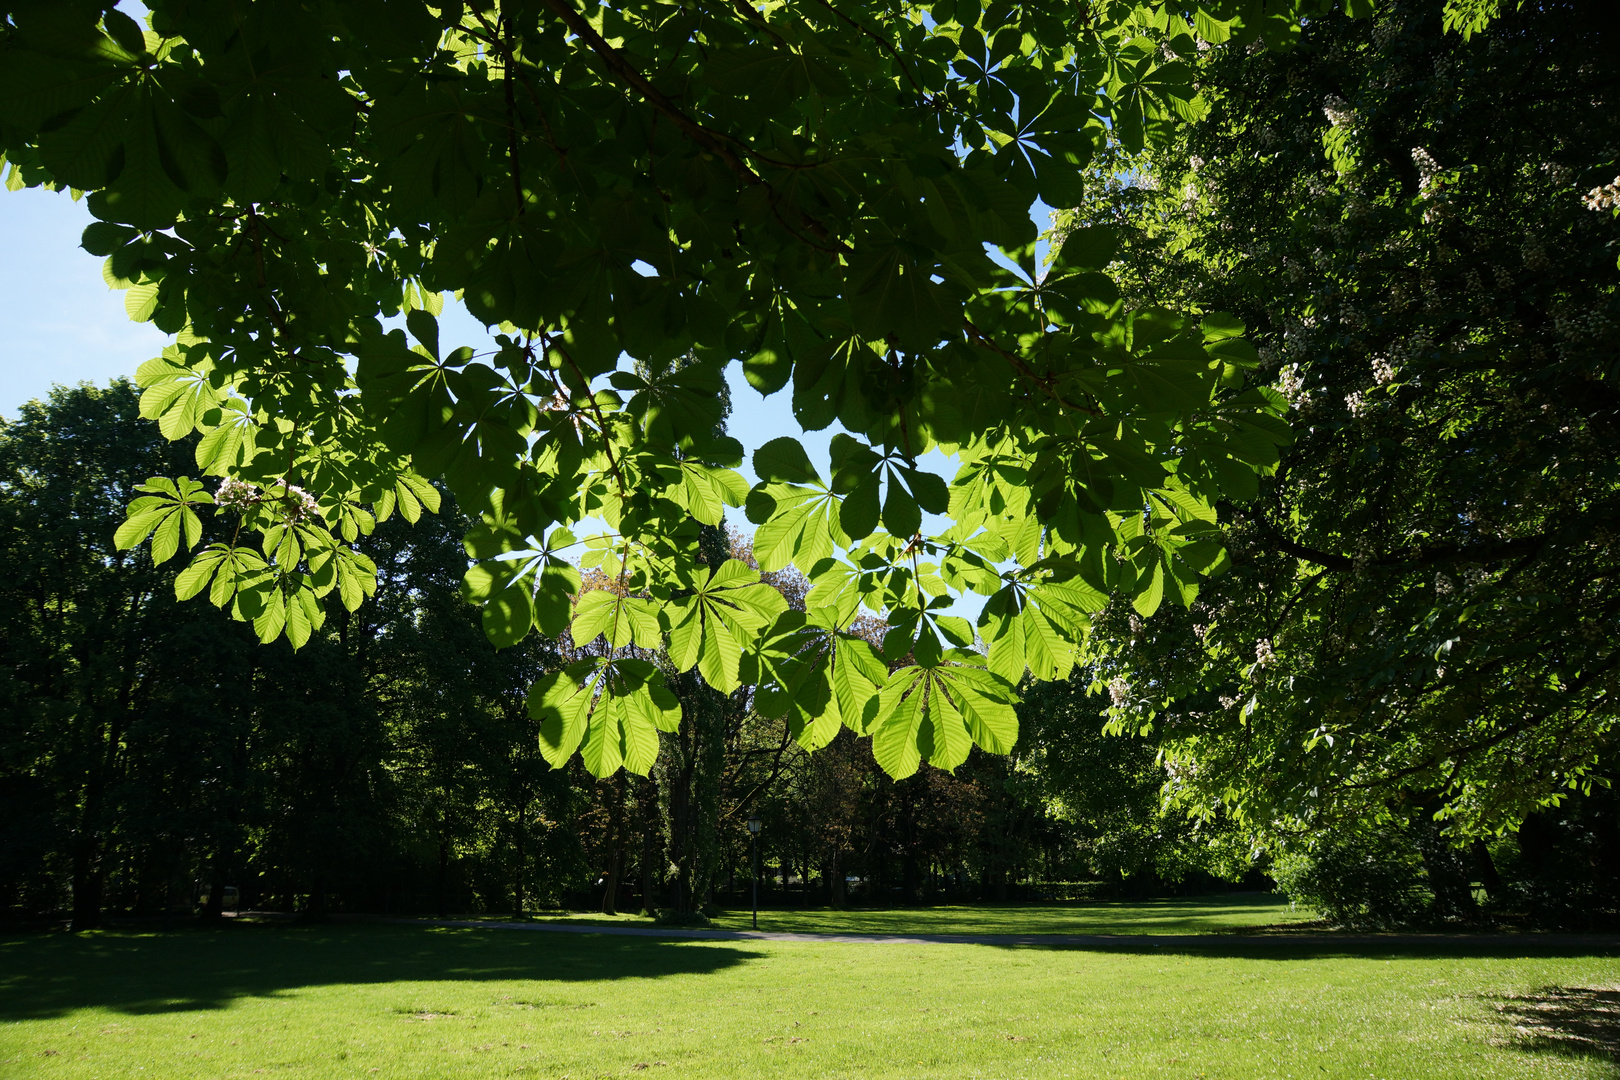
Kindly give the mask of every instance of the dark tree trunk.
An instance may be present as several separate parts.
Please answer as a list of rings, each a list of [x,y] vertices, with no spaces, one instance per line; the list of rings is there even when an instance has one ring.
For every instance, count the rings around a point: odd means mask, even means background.
[[[1502,899],[1502,880],[1491,856],[1488,845],[1483,839],[1475,839],[1471,844],[1471,851],[1477,872],[1489,898],[1494,903]]]
[[[515,919],[524,918],[525,899],[524,888],[526,872],[526,829],[525,814],[527,798],[526,790],[520,788],[518,809],[515,821],[514,844],[513,913]]]
[[[1435,914],[1444,919],[1478,920],[1479,909],[1472,892],[1470,877],[1459,850],[1447,842],[1441,827],[1434,816],[1440,807],[1420,805],[1415,829],[1417,844],[1435,901]]]
[[[104,877],[93,850],[93,841],[81,837],[74,853],[72,889],[72,911],[71,930],[78,931],[93,929],[100,926],[102,919]]]
[[[615,788],[615,795],[610,818],[608,863],[604,874],[604,890],[601,909],[604,914],[617,915],[617,895],[624,856],[626,783],[624,774],[621,770]]]
[[[304,916],[307,921],[316,922],[325,921],[328,915],[328,900],[326,886],[326,876],[323,870],[315,875]]]
[[[448,919],[448,881],[449,849],[447,837],[441,836],[438,851],[438,859],[436,889],[438,918],[443,919]]]
[[[836,845],[832,848],[828,866],[829,902],[831,907],[841,910],[847,907],[847,894],[845,874],[842,864],[842,849]]]
[[[642,837],[640,861],[641,899],[643,912],[651,917],[655,912],[657,899],[655,891],[656,885],[655,864],[659,855],[658,844],[659,832],[657,791],[651,778],[644,778],[638,782],[638,809],[640,813]]]
[[[201,914],[203,920],[212,922],[221,920],[224,898],[224,886],[221,874],[216,869],[211,876],[208,896]]]

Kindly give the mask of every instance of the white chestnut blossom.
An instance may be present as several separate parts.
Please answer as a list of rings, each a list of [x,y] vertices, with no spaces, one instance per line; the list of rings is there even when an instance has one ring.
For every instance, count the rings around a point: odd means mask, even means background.
[[[1620,175],[1612,183],[1603,186],[1593,188],[1583,199],[1583,204],[1589,209],[1595,211],[1602,211],[1620,208]]]
[[[1323,111],[1332,126],[1336,128],[1349,126],[1353,125],[1357,117],[1354,109],[1341,97],[1337,95],[1330,95],[1324,100]]]
[[[1421,147],[1416,147],[1411,150],[1411,157],[1419,172],[1420,190],[1424,196],[1429,196],[1437,185],[1435,179],[1441,171],[1441,167],[1429,151]]]
[[[318,505],[315,497],[300,487],[288,484],[285,488],[283,499],[283,514],[289,522],[296,523],[318,516]]]
[[[255,485],[227,477],[222,479],[214,495],[215,505],[222,511],[244,513],[256,506],[262,499],[262,494]]]

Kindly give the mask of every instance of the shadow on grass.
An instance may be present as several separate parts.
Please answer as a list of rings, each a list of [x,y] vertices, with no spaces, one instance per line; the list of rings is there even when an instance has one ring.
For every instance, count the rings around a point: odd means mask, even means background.
[[[1484,998],[1494,1010],[1500,1023],[1510,1030],[1499,1041],[1525,1052],[1581,1058],[1596,1058],[1620,1065],[1620,989],[1613,987],[1601,988],[1550,986],[1526,995],[1503,995]]]
[[[49,1018],[85,1008],[106,1008],[133,1015],[220,1009],[243,997],[276,997],[306,986],[403,982],[535,980],[557,983],[717,973],[760,955],[731,943],[669,941],[589,935],[580,937],[464,929],[351,926],[336,927],[232,926],[161,933],[45,934],[0,938],[0,1021]]]

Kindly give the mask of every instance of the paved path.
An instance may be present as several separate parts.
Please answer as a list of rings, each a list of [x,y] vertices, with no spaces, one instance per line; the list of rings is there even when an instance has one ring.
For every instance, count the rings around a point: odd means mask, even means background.
[[[1177,934],[921,934],[917,935],[835,934],[724,930],[671,927],[634,927],[554,922],[503,922],[483,920],[424,920],[394,919],[389,922],[471,928],[727,941],[778,941],[820,943],[884,944],[966,944],[1039,947],[1062,946],[1136,948],[1177,946],[1181,947],[1388,946],[1586,946],[1597,950],[1620,949],[1620,934],[1446,934],[1442,933],[1356,934],[1312,932]]]

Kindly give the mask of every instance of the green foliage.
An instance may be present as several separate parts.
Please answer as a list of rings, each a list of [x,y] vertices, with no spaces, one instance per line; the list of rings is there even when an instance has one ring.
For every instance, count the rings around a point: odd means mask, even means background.
[[[1232,312],[1252,329],[1259,375],[1286,396],[1295,437],[1249,504],[1218,507],[1232,572],[1205,583],[1191,609],[1143,622],[1118,601],[1093,626],[1098,685],[1118,688],[1110,712],[1115,729],[1154,731],[1172,771],[1171,798],[1195,814],[1233,815],[1273,838],[1395,817],[1440,828],[1449,846],[1495,835],[1573,793],[1596,793],[1615,776],[1618,613],[1613,535],[1620,493],[1611,427],[1620,321],[1615,222],[1603,191],[1616,172],[1617,53],[1609,29],[1577,3],[1508,8],[1472,38],[1445,31],[1439,0],[1401,0],[1369,20],[1313,19],[1295,49],[1243,59],[1211,52],[1198,70],[1211,102],[1210,120],[1117,171],[1106,222],[1121,230],[1116,272],[1125,296]]]
[[[886,700],[915,718],[883,731],[886,766],[960,762],[966,742],[1005,750],[1013,686],[1028,666],[1043,678],[1066,673],[1097,593],[1123,592],[1146,614],[1170,597],[1185,605],[1220,561],[1214,506],[1251,496],[1289,438],[1277,394],[1243,385],[1253,358],[1227,321],[1203,324],[1152,304],[1128,305],[1102,268],[1108,237],[1077,239],[1044,274],[1034,265],[1032,202],[1084,203],[1083,169],[1112,136],[1133,150],[1162,145],[1209,108],[1192,63],[1203,42],[1235,55],[1263,41],[1282,46],[1332,0],[1013,4],[792,2],[770,6],[574,5],[567,0],[439,5],[263,0],[247,9],[153,0],[148,28],[91,0],[10,4],[0,27],[0,143],[17,183],[83,190],[97,219],[83,238],[136,318],[177,336],[141,373],[142,409],[172,439],[197,433],[197,467],[240,487],[231,538],[201,552],[187,585],[251,624],[262,640],[310,641],[329,592],[358,603],[374,575],[353,545],[389,513],[431,508],[424,480],[439,477],[481,523],[467,539],[481,570],[467,582],[493,641],[510,646],[532,628],[605,632],[612,650],[647,649],[663,638],[717,690],[772,677],[741,648],[780,614],[729,583],[702,588],[696,529],[746,501],[766,570],[794,563],[822,589],[842,631],[859,602],[889,620],[888,660],[914,655],[922,671]],[[733,360],[761,392],[788,392],[804,429],[844,428],[831,480],[816,478],[790,438],[756,452],[761,485],[749,493],[735,471],[744,449],[716,432],[715,391]],[[600,768],[645,761],[644,699],[614,658],[601,670],[579,746]],[[540,538],[592,517],[612,530],[586,544],[619,591],[564,616],[569,577]],[[964,591],[1003,599],[981,625],[997,678],[938,662],[973,631],[940,611]],[[486,354],[439,340],[447,293],[500,333]],[[154,555],[172,555],[203,499],[175,489],[171,516],[154,525]],[[958,462],[952,481],[917,466],[931,448]],[[922,535],[923,511],[949,516],[944,533]],[[850,723],[889,682],[840,713]]]
[[[1271,873],[1280,891],[1300,905],[1316,911],[1333,924],[1353,929],[1389,929],[1409,925],[1424,918],[1433,899],[1425,883],[1421,855],[1411,837],[1397,824],[1385,823],[1383,828],[1332,832],[1314,839],[1306,850],[1284,850],[1275,857]]]

